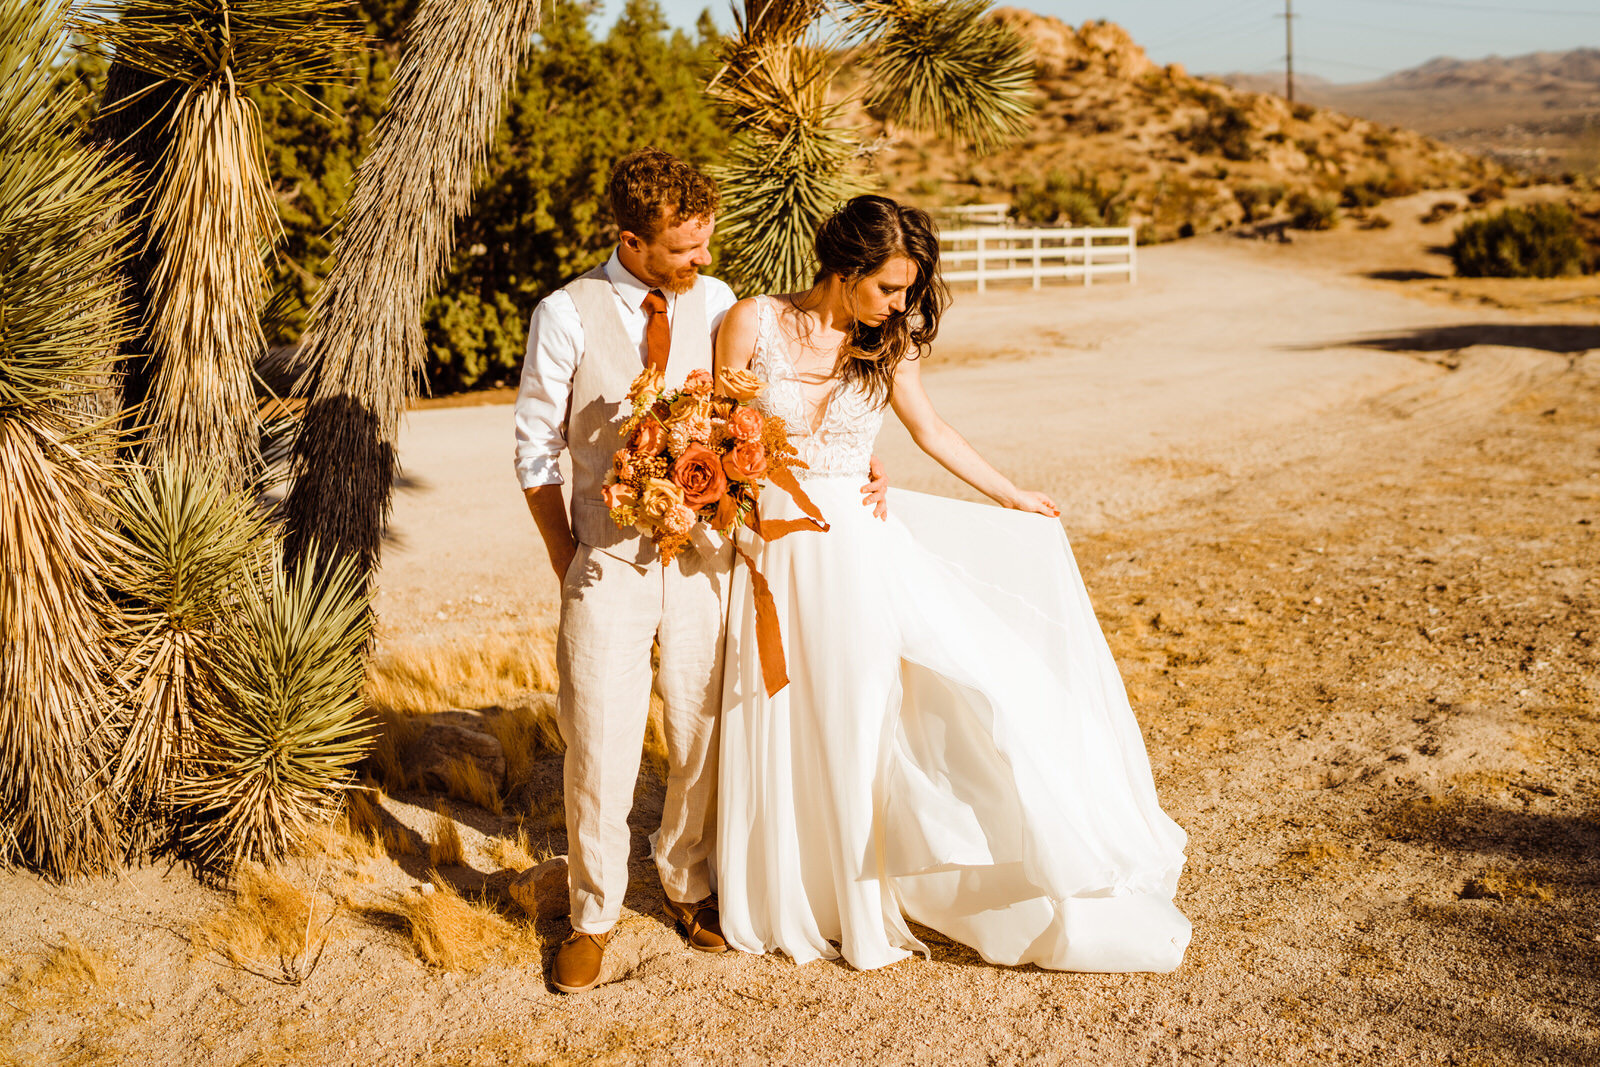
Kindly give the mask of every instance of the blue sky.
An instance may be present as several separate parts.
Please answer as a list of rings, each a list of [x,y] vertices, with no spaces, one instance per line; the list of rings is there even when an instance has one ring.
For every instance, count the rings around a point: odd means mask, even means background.
[[[1296,69],[1338,81],[1364,81],[1444,55],[1465,58],[1600,46],[1600,2],[1587,0],[1294,0]],[[1017,5],[1076,24],[1091,18],[1106,18],[1124,25],[1158,62],[1180,62],[1196,73],[1281,70],[1284,51],[1283,0],[1035,0]],[[660,0],[671,22],[688,28],[708,6],[720,25],[730,25],[727,0],[707,5],[703,0]],[[608,16],[620,10],[620,0],[606,0]]]

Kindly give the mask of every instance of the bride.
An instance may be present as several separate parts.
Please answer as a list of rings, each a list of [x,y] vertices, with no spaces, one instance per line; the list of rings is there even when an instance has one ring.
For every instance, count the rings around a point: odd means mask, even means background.
[[[856,968],[876,968],[925,950],[907,918],[971,946],[990,962],[1082,971],[1170,971],[1181,963],[1191,926],[1173,904],[1186,835],[1159,807],[1141,736],[1049,497],[1015,487],[937,415],[920,381],[920,367],[948,298],[938,272],[938,242],[928,214],[879,196],[861,196],[844,205],[817,233],[817,282],[806,292],[746,299],[729,311],[716,338],[718,371],[745,369],[765,382],[757,406],[784,419],[807,470],[795,472],[832,527],[761,544],[756,558],[776,600],[792,684],[769,699],[762,684],[750,578],[737,567],[728,634],[718,801],[718,877],[722,930],[731,946],[752,953],[780,950],[798,962],[841,955]],[[1007,510],[902,491],[891,491],[886,522],[862,508],[858,490],[886,409],[891,407],[921,449]],[[801,517],[787,493],[763,493],[764,520]]]

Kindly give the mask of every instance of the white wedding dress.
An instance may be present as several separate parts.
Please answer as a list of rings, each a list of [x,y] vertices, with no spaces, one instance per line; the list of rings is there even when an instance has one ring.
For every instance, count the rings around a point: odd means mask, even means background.
[[[990,962],[1080,971],[1169,971],[1180,965],[1192,928],[1172,902],[1184,857],[1185,833],[1160,810],[1140,731],[1058,521],[1041,516],[903,491],[891,491],[887,523],[874,518],[859,493],[884,412],[857,389],[836,388],[816,432],[807,433],[803,395],[769,298],[762,297],[752,371],[767,384],[756,404],[785,419],[808,472],[796,472],[832,529],[791,533],[754,553],[777,602],[791,684],[769,699],[763,687],[749,574],[736,562],[728,635],[718,795],[718,886],[722,931],[734,947],[754,954],[778,950],[799,962],[841,955],[856,968],[876,968],[925,950],[905,918],[969,945]],[[762,496],[763,518],[800,517],[788,494],[771,487]]]

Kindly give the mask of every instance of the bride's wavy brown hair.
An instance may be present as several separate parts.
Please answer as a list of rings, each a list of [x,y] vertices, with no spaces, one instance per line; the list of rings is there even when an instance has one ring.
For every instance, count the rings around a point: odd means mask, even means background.
[[[924,355],[937,334],[940,317],[950,298],[940,273],[937,228],[927,212],[878,195],[862,195],[849,201],[819,227],[814,246],[820,266],[814,281],[820,283],[831,274],[848,285],[875,274],[892,256],[903,255],[916,264],[916,277],[907,290],[905,312],[891,315],[879,326],[868,326],[857,322],[841,350],[835,373],[844,384],[859,383],[880,405],[889,402],[896,368],[901,360]]]

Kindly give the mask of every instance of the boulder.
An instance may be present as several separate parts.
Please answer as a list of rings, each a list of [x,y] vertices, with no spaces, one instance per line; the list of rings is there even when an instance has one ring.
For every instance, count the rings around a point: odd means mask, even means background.
[[[494,789],[501,790],[505,787],[506,763],[502,747],[498,739],[491,734],[458,725],[434,722],[426,727],[412,750],[411,778],[426,788],[446,789],[451,781],[451,765],[460,761],[466,761],[477,765]]]
[[[508,894],[534,920],[543,921],[566,916],[570,909],[568,859],[563,854],[518,874],[507,887]]]

